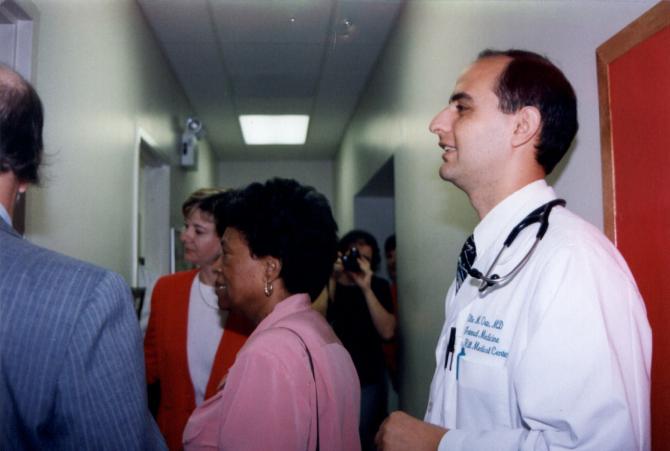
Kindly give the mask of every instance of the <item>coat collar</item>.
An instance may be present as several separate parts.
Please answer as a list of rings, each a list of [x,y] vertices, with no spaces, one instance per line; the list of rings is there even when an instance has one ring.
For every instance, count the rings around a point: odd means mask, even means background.
[[[4,219],[0,218],[0,232],[7,233],[14,236],[18,238],[21,238],[21,236],[11,225],[7,223]]]

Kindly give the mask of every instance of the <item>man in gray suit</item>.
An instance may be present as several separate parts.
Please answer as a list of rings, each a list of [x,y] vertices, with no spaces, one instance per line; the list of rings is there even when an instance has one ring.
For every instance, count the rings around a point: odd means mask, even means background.
[[[31,86],[12,70],[0,65],[0,450],[42,449],[57,450],[118,450],[165,449],[165,444],[147,408],[141,337],[129,290],[119,275],[36,246],[23,239],[11,226],[15,200],[29,185],[38,182],[38,170],[42,155],[42,135],[43,115],[41,101]]]

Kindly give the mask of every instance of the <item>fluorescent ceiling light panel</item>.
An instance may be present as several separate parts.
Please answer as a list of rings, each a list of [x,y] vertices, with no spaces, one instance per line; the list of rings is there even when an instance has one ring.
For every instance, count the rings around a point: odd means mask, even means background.
[[[305,143],[309,121],[309,115],[240,115],[239,120],[241,127],[244,140],[247,145],[302,145]]]

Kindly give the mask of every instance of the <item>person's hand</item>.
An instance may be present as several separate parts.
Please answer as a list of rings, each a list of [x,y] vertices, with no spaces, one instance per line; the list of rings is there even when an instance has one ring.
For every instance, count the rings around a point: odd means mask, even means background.
[[[344,269],[342,259],[342,253],[338,251],[337,255],[337,259],[335,261],[333,268],[333,277],[337,277],[338,276],[344,272]]]
[[[361,270],[360,272],[351,272],[347,271],[347,273],[352,280],[362,289],[370,288],[373,273],[370,262],[366,258],[362,257],[358,257],[357,260],[359,266]]]
[[[375,438],[375,443],[379,451],[437,451],[440,440],[447,431],[447,429],[419,420],[401,411],[395,411],[383,422],[378,431]]]

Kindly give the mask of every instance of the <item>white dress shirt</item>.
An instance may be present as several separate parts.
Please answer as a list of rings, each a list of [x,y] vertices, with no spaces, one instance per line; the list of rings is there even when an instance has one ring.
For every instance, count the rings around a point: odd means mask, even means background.
[[[193,383],[196,407],[203,403],[213,364],[218,347],[224,332],[224,325],[229,311],[218,310],[217,296],[214,287],[203,284],[197,275],[193,281],[190,292],[187,333],[187,356],[190,376]]]
[[[0,219],[7,223],[7,224],[11,226],[12,225],[12,221],[7,210],[5,209],[4,205],[0,204]]]
[[[441,441],[439,450],[483,449],[514,450],[578,449],[583,450],[646,450],[650,448],[650,389],[651,333],[644,304],[629,269],[620,254],[601,232],[564,208],[557,206],[551,212],[548,231],[528,262],[510,282],[482,294],[478,292],[479,282],[468,276],[457,294],[453,283],[446,298],[446,320],[436,348],[436,364],[425,420],[449,429]],[[530,212],[556,197],[554,191],[542,180],[530,184],[508,197],[491,211],[473,231],[478,256],[473,266],[485,274],[501,248],[510,231]],[[538,225],[524,229],[492,270],[503,277],[523,258],[534,241]],[[454,354],[446,355],[450,332],[455,327]]]

